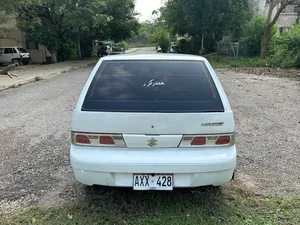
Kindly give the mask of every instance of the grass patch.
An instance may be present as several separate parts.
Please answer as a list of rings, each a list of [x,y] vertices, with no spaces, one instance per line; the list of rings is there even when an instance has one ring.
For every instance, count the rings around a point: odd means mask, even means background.
[[[295,197],[291,198],[254,196],[249,193],[242,190],[230,187],[220,189],[216,188],[207,188],[176,190],[172,192],[134,192],[129,189],[119,189],[95,187],[90,187],[85,189],[84,197],[78,203],[66,204],[50,208],[44,207],[40,207],[32,208],[25,212],[5,218],[0,219],[0,224],[78,224],[163,224],[165,225],[172,224],[237,224],[300,224],[300,197]]]
[[[22,86],[24,84],[19,83],[21,84],[13,84],[7,87],[10,88],[17,88]],[[36,82],[42,80],[42,78],[38,76],[37,76],[33,79],[35,80],[32,80],[29,82],[28,83]]]
[[[13,84],[9,86],[7,87],[9,88],[17,88],[22,86],[22,84]]]
[[[269,67],[270,65],[270,59],[266,58],[261,58],[257,57],[251,58],[242,58],[224,57],[220,57],[218,58],[214,55],[210,56],[208,56],[206,57],[214,68],[230,68],[249,67]]]

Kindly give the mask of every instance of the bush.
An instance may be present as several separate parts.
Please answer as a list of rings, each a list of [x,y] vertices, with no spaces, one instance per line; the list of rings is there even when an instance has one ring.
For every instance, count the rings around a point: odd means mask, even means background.
[[[168,50],[168,49],[170,42],[170,36],[167,30],[162,26],[158,26],[155,32],[149,36],[151,43],[155,44],[161,47],[162,48],[162,52],[166,53]]]
[[[290,29],[283,32],[276,40],[276,45],[274,45],[274,54],[272,57],[272,64],[284,68],[288,68],[293,67],[300,68],[300,25],[294,25],[294,26],[290,28]]]
[[[188,54],[192,54],[193,52],[193,47],[190,42],[189,43],[186,39],[182,39],[178,41],[178,45],[182,52],[183,53]]]
[[[260,42],[262,38],[265,28],[266,21],[266,17],[264,16],[255,16],[245,25],[244,29],[245,33],[245,37],[242,40],[247,44],[248,50],[248,56],[259,56],[260,54]],[[272,40],[275,35],[277,31],[278,27],[277,25],[274,25],[270,36],[270,40]]]
[[[64,46],[64,50],[63,55],[64,53],[64,59],[67,60],[73,60],[78,58],[77,49],[77,44],[76,42],[71,40],[67,40],[67,41]]]
[[[123,48],[124,50],[128,50],[129,48],[129,46],[127,42],[123,41],[123,42],[118,43],[114,46],[117,48]]]

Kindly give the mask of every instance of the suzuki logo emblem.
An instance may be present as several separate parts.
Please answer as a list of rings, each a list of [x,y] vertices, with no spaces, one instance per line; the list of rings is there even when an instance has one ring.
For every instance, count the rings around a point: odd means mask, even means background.
[[[157,145],[157,140],[153,138],[152,137],[149,141],[148,139],[148,145],[151,147],[153,147]]]

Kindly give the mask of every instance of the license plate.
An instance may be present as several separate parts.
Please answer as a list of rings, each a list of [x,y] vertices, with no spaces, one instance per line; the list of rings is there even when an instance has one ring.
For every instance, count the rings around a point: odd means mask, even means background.
[[[173,175],[171,174],[133,174],[133,189],[136,190],[173,190]]]

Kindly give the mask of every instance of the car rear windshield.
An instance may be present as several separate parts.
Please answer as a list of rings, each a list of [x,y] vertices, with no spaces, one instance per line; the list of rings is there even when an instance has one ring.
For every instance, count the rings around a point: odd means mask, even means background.
[[[112,60],[110,61],[103,61],[92,82],[89,88],[82,107],[82,111],[96,111],[119,112],[224,112],[224,107],[214,83],[204,62],[200,61],[172,61],[168,60],[164,61],[148,60]]]
[[[18,48],[19,52],[22,53],[29,53],[23,48]]]

